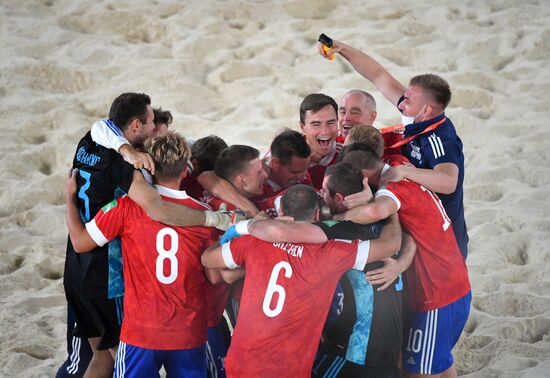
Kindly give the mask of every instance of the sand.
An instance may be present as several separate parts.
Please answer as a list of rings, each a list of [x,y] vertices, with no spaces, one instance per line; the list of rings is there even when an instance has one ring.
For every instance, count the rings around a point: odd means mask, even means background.
[[[3,0],[0,5],[0,133],[0,376],[52,377],[64,357],[65,305],[62,281],[66,234],[64,214],[64,179],[77,143],[95,120],[106,116],[111,100],[124,90],[149,93],[155,105],[171,110],[176,118],[173,127],[191,139],[215,133],[231,143],[247,143],[264,150],[280,127],[298,127],[298,105],[305,94],[322,91],[338,100],[351,87],[371,91],[378,102],[378,128],[399,122],[399,113],[340,57],[331,62],[318,57],[314,41],[321,32],[370,52],[404,83],[414,74],[432,72],[444,76],[452,86],[453,100],[447,112],[463,140],[466,159],[465,206],[471,240],[468,264],[473,292],[472,313],[455,353],[459,374],[469,377],[544,377],[550,368],[550,164],[550,132],[548,128],[550,80],[550,4],[547,0],[457,1],[444,0],[376,1],[299,0],[278,2],[260,1],[110,1]]]

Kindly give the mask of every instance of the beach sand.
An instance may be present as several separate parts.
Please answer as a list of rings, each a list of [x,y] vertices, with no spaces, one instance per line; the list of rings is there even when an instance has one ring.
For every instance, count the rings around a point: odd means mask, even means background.
[[[4,0],[0,3],[0,132],[0,376],[52,377],[65,356],[66,306],[62,284],[66,240],[64,182],[77,142],[97,119],[106,117],[111,101],[124,91],[146,92],[156,105],[174,112],[173,128],[192,139],[215,133],[230,143],[248,143],[264,151],[280,127],[298,128],[298,110],[301,99],[310,92],[324,92],[338,100],[348,89],[359,88],[372,92],[378,103],[377,127],[399,123],[399,112],[339,56],[330,63],[316,53],[316,38],[321,32],[369,52],[405,84],[412,75],[429,72],[441,75],[450,82],[454,97],[447,111],[463,141],[466,160],[465,195],[466,218],[471,239],[468,263],[473,295],[470,319],[454,353],[460,375],[471,377],[548,377],[550,364],[550,131],[547,124],[550,113],[550,5],[547,0],[457,1],[444,0],[374,1],[299,0],[275,2],[263,1],[110,1]]]

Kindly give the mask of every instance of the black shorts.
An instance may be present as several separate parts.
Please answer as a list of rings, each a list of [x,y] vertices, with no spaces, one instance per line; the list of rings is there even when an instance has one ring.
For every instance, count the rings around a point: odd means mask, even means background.
[[[99,350],[104,350],[116,347],[119,342],[122,319],[123,319],[123,297],[111,299],[89,299],[84,297],[76,290],[65,287],[65,292],[67,301],[73,308],[76,319],[76,327],[73,332],[74,336],[85,338],[99,337],[100,339],[97,348]]]
[[[339,355],[338,353],[320,348],[317,353],[313,366],[311,378],[322,378],[326,377],[337,378],[370,378],[374,377],[381,378],[401,378],[399,368],[394,364],[389,363],[385,365],[375,366],[368,365],[364,366],[346,360],[344,356]]]

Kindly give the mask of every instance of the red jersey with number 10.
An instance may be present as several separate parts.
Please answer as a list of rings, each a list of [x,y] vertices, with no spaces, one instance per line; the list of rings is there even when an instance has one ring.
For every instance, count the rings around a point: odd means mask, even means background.
[[[387,196],[396,202],[398,209],[398,216],[404,231],[411,235],[417,246],[416,253],[411,266],[406,272],[411,308],[416,311],[428,311],[443,307],[461,298],[470,291],[470,286],[466,266],[457,244],[451,223],[438,197],[433,193],[415,182],[404,179],[398,182],[388,183],[386,187],[377,191],[376,197]]]
[[[143,348],[162,350],[190,349],[198,347],[206,342],[207,328],[205,309],[205,285],[206,281],[200,259],[202,252],[217,239],[217,234],[213,228],[201,227],[170,227],[154,221],[136,204],[130,198],[125,196],[106,205],[86,227],[90,235],[99,246],[117,236],[121,236],[125,290],[124,313],[120,339],[129,344]],[[156,186],[163,199],[182,204],[195,209],[206,210],[207,206],[189,197],[184,192]]]
[[[239,316],[225,364],[228,376],[237,377],[310,377],[314,356],[319,342],[322,329],[337,282],[343,273],[352,268],[363,270],[368,257],[369,242],[335,240],[322,244],[271,243],[262,241],[250,236],[243,236],[225,244],[222,249],[225,264],[230,268],[244,267],[246,271]]]

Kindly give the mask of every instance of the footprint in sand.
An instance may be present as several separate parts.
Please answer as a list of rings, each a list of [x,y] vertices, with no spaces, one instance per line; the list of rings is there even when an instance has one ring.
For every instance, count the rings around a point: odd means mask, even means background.
[[[489,184],[485,185],[478,185],[472,186],[468,188],[468,198],[472,200],[486,201],[491,202],[495,202],[501,199],[503,195],[503,193],[499,186],[495,184]]]
[[[0,252],[0,275],[6,275],[16,271],[21,268],[24,261],[25,260],[23,256],[17,256],[8,254],[5,252]]]

